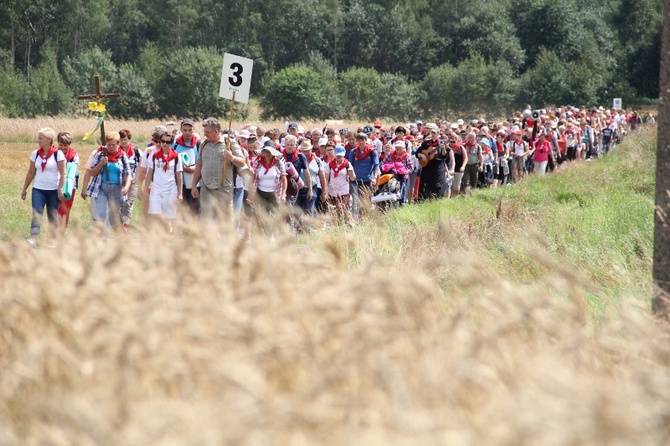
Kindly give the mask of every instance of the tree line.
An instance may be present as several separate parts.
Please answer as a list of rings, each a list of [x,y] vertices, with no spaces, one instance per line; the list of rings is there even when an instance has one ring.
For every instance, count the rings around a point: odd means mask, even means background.
[[[277,0],[270,2],[255,0],[104,0],[98,3],[84,0],[30,0],[6,0],[0,8],[0,20],[6,25],[0,29],[0,113],[12,117],[67,113],[81,109],[74,96],[92,92],[92,75],[100,74],[103,90],[122,92],[122,99],[108,102],[110,115],[129,118],[224,115],[229,104],[217,96],[224,51],[255,60],[251,96],[259,100],[266,118],[401,118],[449,113],[504,112],[525,104],[609,104],[613,97],[622,97],[626,104],[643,103],[658,97],[662,0],[467,0]],[[239,106],[238,112],[243,118],[249,109]]]

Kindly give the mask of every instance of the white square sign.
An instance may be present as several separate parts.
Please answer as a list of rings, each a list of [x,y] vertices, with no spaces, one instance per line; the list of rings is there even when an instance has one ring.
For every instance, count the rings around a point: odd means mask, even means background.
[[[235,93],[234,101],[248,103],[253,64],[253,60],[227,53],[224,54],[222,75],[220,85],[219,96],[225,99],[233,100],[233,93]]]
[[[613,101],[613,108],[616,109],[622,109],[622,98],[614,98]]]

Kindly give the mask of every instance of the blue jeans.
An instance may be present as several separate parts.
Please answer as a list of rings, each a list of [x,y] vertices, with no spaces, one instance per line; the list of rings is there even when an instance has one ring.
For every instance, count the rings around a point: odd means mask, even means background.
[[[234,219],[235,219],[237,226],[239,226],[240,216],[244,201],[244,187],[235,187],[233,193],[233,200],[232,202]]]
[[[308,200],[308,188],[306,187],[302,188],[299,192],[297,198],[296,204],[301,208],[303,212],[313,218],[315,214],[315,207],[317,196],[317,189],[315,185],[312,188],[312,198]]]
[[[400,204],[402,205],[406,203],[407,199],[406,195],[407,191],[407,185],[408,181],[403,176],[399,177],[402,179],[401,184],[401,197]]]
[[[104,222],[108,218],[112,228],[116,228],[120,224],[121,198],[121,185],[103,182],[100,186],[100,190],[95,200],[95,211],[93,217],[93,221],[100,221]]]
[[[358,219],[360,216],[361,201],[363,189],[367,189],[369,196],[367,197],[368,201],[372,195],[371,185],[371,181],[358,180],[351,183],[352,187],[353,209],[353,214],[355,219]]]
[[[58,190],[45,190],[37,189],[33,187],[31,197],[32,208],[33,212],[31,224],[30,234],[35,235],[40,234],[41,223],[43,216],[44,208],[46,205],[48,220],[51,226],[57,229],[59,224],[58,211],[60,205],[60,201],[58,198]]]

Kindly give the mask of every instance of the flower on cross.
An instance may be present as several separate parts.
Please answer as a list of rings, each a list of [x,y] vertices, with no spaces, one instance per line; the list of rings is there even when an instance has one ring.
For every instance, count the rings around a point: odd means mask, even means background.
[[[103,121],[106,114],[106,106],[101,102],[92,101],[88,103],[88,109],[93,113],[97,114],[98,118],[97,123],[94,129],[89,132],[85,135],[84,134],[83,140],[89,139],[97,129],[101,127]],[[105,137],[101,135],[101,141]]]
[[[106,107],[103,103],[99,103],[95,101],[93,101],[88,103],[88,108],[90,111],[95,112],[99,114],[99,116],[104,116],[106,112]]]

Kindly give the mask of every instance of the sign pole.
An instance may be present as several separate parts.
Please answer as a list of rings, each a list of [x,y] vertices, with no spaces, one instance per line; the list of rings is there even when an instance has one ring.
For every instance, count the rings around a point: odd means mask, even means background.
[[[219,90],[219,97],[231,100],[230,113],[228,127],[228,136],[224,150],[231,150],[232,144],[232,123],[234,115],[234,105],[236,101],[248,103],[253,65],[253,60],[227,53],[224,54],[221,80]],[[222,186],[225,185],[227,163],[224,156],[222,171]]]
[[[226,139],[226,150],[231,150],[232,123],[234,114],[235,95],[235,91],[232,92],[231,106],[228,125],[228,136]],[[225,156],[223,161],[222,180],[222,186],[225,186],[227,161],[226,163]]]

